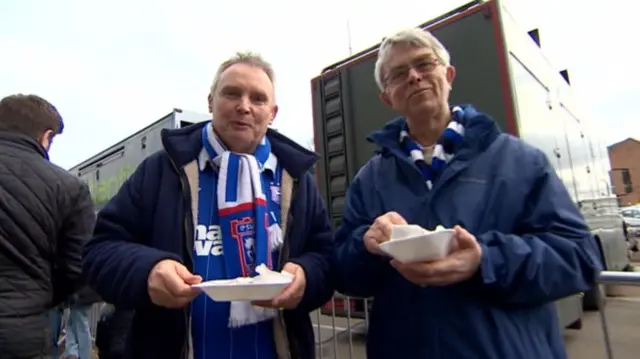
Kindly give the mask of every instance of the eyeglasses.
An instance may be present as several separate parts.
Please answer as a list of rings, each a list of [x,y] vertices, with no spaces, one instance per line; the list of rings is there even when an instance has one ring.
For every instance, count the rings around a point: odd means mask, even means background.
[[[385,85],[398,85],[406,82],[409,76],[410,69],[415,69],[420,74],[426,74],[434,71],[437,66],[443,64],[440,60],[430,57],[424,57],[413,60],[410,64],[404,65],[400,65],[390,70],[384,80]]]

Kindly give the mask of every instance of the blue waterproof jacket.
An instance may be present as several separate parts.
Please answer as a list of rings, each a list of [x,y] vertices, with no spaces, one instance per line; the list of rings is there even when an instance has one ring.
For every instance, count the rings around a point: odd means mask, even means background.
[[[383,149],[362,168],[352,183],[347,196],[342,224],[335,236],[335,272],[339,291],[353,296],[374,297],[367,346],[368,359],[413,358],[442,359],[566,359],[561,330],[556,313],[555,300],[591,289],[601,266],[596,245],[582,216],[543,153],[517,138],[500,132],[493,120],[467,105],[464,110],[467,121],[462,147],[429,192],[418,169],[401,150],[398,141],[403,119],[396,119],[368,137]],[[389,259],[371,254],[364,247],[363,236],[375,218],[389,211],[396,211],[409,222],[433,230],[438,224],[449,228],[459,224],[476,236],[482,247],[483,253],[480,269],[472,279],[453,285],[441,287],[420,287],[404,279],[389,263]]]

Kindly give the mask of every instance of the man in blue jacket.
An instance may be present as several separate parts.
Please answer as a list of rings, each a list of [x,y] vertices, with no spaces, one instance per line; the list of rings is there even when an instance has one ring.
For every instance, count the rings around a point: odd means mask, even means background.
[[[366,353],[369,359],[409,358],[450,359],[566,359],[560,327],[556,317],[555,300],[592,288],[599,269],[599,260],[587,225],[543,153],[514,137],[501,133],[492,119],[469,106],[449,106],[448,99],[455,74],[448,52],[436,38],[424,30],[410,29],[386,38],[380,46],[375,72],[383,101],[403,115],[368,137],[382,149],[359,172],[352,183],[347,196],[342,224],[336,235],[335,271],[338,291],[355,296],[374,297]],[[410,223],[433,231],[437,225],[455,229],[453,251],[441,260],[404,264],[383,255],[378,244],[389,240],[392,225]]]
[[[213,120],[176,130],[163,130],[162,137],[163,149],[145,160],[98,216],[94,237],[85,248],[83,269],[90,283],[105,300],[122,309],[134,308],[135,313],[129,335],[125,358],[168,359],[246,358],[277,359],[314,358],[314,336],[308,313],[324,304],[333,294],[329,265],[333,240],[329,219],[310,170],[317,156],[277,132],[268,129],[277,112],[273,84],[273,69],[259,55],[242,52],[221,65],[216,75],[208,98]],[[192,286],[203,281],[253,276],[260,265],[292,273],[294,281],[271,301],[257,303],[243,302],[214,302]]]

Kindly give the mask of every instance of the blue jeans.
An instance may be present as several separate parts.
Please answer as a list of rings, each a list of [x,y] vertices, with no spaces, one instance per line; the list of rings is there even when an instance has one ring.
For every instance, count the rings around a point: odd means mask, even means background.
[[[60,308],[51,308],[48,314],[51,336],[52,351],[51,356],[52,359],[59,359],[59,352],[58,341],[61,333],[61,329],[63,312]]]
[[[93,305],[83,306],[72,305],[69,309],[69,314],[66,327],[66,336],[64,358],[68,357],[72,355],[80,359],[91,359],[92,341],[90,330],[89,315]]]

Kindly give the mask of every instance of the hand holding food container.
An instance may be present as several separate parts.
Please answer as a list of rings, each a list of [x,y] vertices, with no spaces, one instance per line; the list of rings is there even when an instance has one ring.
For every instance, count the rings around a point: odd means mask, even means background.
[[[390,212],[377,218],[364,237],[365,245],[371,253],[388,255],[393,258],[390,263],[395,268],[408,280],[415,284],[423,286],[430,285],[449,285],[469,279],[478,269],[482,254],[482,249],[475,237],[463,228],[459,226],[449,229],[438,225],[432,232],[417,225],[409,225],[397,212]]]
[[[182,264],[172,259],[166,259],[155,264],[150,273],[147,280],[147,291],[152,302],[157,305],[168,308],[180,308],[187,305],[199,294],[199,290],[193,288],[192,286],[202,281],[201,276],[193,274]]]
[[[267,308],[292,309],[296,308],[302,299],[303,296],[306,289],[306,275],[303,268],[299,265],[292,262],[288,262],[283,266],[283,270],[279,272],[288,275],[292,275],[293,279],[291,283],[287,286],[276,296],[266,300],[262,300],[254,301],[253,304],[259,306]]]
[[[380,244],[389,241],[391,238],[391,233],[393,225],[406,225],[407,223],[405,219],[401,215],[396,212],[387,212],[387,213],[375,219],[374,223],[368,229],[364,236],[364,241],[366,249],[373,254],[383,255],[387,254],[380,249]]]
[[[411,263],[425,261],[431,261],[444,258],[454,249],[454,230],[445,228],[438,225],[434,231],[427,230],[417,225],[392,225],[391,230],[391,236],[390,240],[380,244],[380,249],[388,255],[402,263]]]
[[[298,265],[290,262],[286,264],[281,272],[271,270],[263,264],[256,266],[257,277],[239,277],[234,279],[214,280],[203,282],[192,287],[202,289],[212,300],[220,302],[243,301],[250,301],[261,307],[293,309],[297,306],[303,296],[306,285],[305,271]]]

